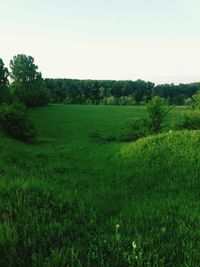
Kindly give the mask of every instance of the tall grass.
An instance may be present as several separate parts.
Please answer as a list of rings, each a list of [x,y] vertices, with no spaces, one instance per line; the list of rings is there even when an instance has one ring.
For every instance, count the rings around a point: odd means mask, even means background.
[[[142,107],[78,106],[50,105],[52,106],[37,109],[33,111],[32,118],[35,122],[38,134],[38,143],[34,145],[17,142],[1,135],[0,180],[0,266],[72,266],[77,267],[84,266],[174,266],[200,266],[199,222],[200,210],[199,200],[200,136],[199,131],[187,131],[171,132],[146,138],[133,143],[108,142],[91,138],[94,132],[104,135],[118,135],[124,122],[132,118],[141,116],[146,110]],[[168,118],[169,122],[177,121],[184,109],[176,108]]]

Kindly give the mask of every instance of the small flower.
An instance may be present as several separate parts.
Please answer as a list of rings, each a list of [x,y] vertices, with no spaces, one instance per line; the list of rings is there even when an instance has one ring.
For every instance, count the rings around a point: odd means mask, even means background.
[[[137,246],[135,242],[133,240],[132,245],[133,249],[135,250]]]
[[[119,224],[116,224],[116,229],[118,230],[120,226]]]

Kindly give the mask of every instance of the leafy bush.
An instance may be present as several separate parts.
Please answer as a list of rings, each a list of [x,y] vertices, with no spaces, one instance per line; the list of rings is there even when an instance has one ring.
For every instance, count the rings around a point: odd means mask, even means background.
[[[148,122],[146,118],[143,118],[139,119],[135,119],[128,123],[128,125],[123,128],[122,127],[121,138],[119,138],[123,141],[134,141],[140,138],[147,136],[149,132],[148,127]]]
[[[193,101],[193,108],[195,109],[199,109],[200,111],[200,91],[196,92],[192,97]]]
[[[158,97],[160,96],[156,96],[148,103],[147,107],[148,117],[148,123],[149,131],[152,133],[156,134],[160,132],[162,127],[162,125],[167,114],[170,110],[170,108],[167,104],[165,100],[165,99]]]
[[[11,137],[18,140],[25,141],[29,141],[34,139],[36,134],[33,123],[28,119],[26,109],[24,105],[17,103],[13,104],[10,105],[6,104],[5,104],[0,107],[0,126],[3,131],[4,132]]]
[[[64,104],[72,104],[73,102],[73,98],[71,96],[67,96],[63,101]]]
[[[200,129],[200,110],[192,110],[194,111],[189,111],[183,115],[182,119],[180,121],[176,126],[177,129],[183,129],[196,130]]]
[[[120,139],[124,141],[134,141],[142,137],[144,137],[153,134],[157,134],[161,132],[164,120],[167,114],[170,110],[171,109],[167,104],[165,100],[165,99],[158,97],[160,96],[156,96],[148,103],[147,108],[147,114],[146,118],[138,119],[132,121],[122,129],[121,137]]]

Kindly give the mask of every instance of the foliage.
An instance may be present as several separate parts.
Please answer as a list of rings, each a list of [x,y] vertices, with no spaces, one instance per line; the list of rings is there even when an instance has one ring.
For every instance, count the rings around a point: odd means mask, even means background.
[[[134,97],[135,96],[121,96],[118,101],[119,105],[132,105],[136,104]]]
[[[47,104],[48,102],[47,90],[44,82],[42,78],[41,73],[37,71],[38,67],[35,65],[34,60],[31,56],[27,56],[23,54],[19,54],[19,55],[14,56],[10,63],[11,73],[11,77],[13,81],[12,86],[12,90],[19,101],[20,101],[29,107],[39,106]]]
[[[148,103],[147,107],[148,117],[148,127],[150,132],[153,133],[157,134],[158,133],[161,131],[162,125],[167,114],[170,110],[169,106],[167,106],[165,99],[158,97],[160,96],[156,96]]]
[[[192,98],[190,97],[191,98],[187,98],[184,100],[184,104],[188,106],[192,106],[194,102]]]
[[[148,104],[146,109],[147,113],[145,117],[132,120],[124,126],[122,130],[120,139],[124,141],[135,141],[140,138],[145,137],[152,134],[158,134],[162,129],[164,120],[168,113],[171,108],[171,107],[167,106],[165,99],[163,99],[157,96],[155,96]]]
[[[200,110],[192,110],[185,112],[182,117],[179,123],[178,122],[176,127],[179,129],[183,129],[196,130],[200,129]]]
[[[200,90],[200,83],[182,84],[177,85],[171,84],[154,85],[153,83],[140,80],[132,81],[98,80],[88,80],[66,79],[44,79],[50,96],[51,102],[55,102],[62,103],[66,98],[73,99],[73,103],[83,103],[88,102],[98,104],[107,104],[107,98],[112,97],[116,99],[117,104],[125,105],[140,104],[146,104],[152,97],[157,96],[164,98],[169,100],[169,104],[180,105],[184,105],[187,98],[191,98],[193,94]]]
[[[13,98],[26,104],[28,107],[44,105],[50,101],[52,103],[81,104],[94,104],[117,105],[125,105],[146,104],[153,96],[158,96],[169,100],[169,104],[182,105],[187,104],[191,105],[191,100],[193,95],[200,90],[200,83],[182,84],[177,85],[171,84],[163,84],[155,86],[152,82],[140,80],[133,81],[99,80],[88,80],[66,79],[46,79],[43,81],[41,73],[38,71],[38,67],[34,62],[34,58],[23,54],[17,54],[10,62],[12,83],[10,87],[13,94]],[[0,90],[0,97],[1,103],[10,100],[10,96],[5,88],[9,88],[7,86],[3,86],[3,90]],[[8,82],[7,79],[8,73],[1,60],[0,65],[0,75],[2,75],[2,71],[5,71],[3,81],[5,77],[8,86]]]
[[[27,56],[23,54],[19,54],[15,56],[14,56],[12,60],[10,61],[11,75],[11,79],[12,77],[13,81],[18,82],[22,84],[25,84],[29,82],[34,81],[41,77],[41,73],[37,72],[38,68],[35,64],[34,62],[34,58],[30,56]]]
[[[8,77],[9,73],[7,68],[5,67],[2,59],[0,57],[0,102],[1,104],[6,102],[8,100],[9,96],[8,83],[9,85]]]
[[[200,91],[196,92],[192,97],[193,101],[193,108],[198,109],[200,110]]]
[[[15,98],[19,101],[23,103],[28,107],[33,107],[46,105],[48,103],[48,99],[47,94],[44,83],[42,79],[36,79],[38,80],[28,82],[26,85],[19,83],[13,83],[11,86],[12,90],[14,93]]]
[[[137,118],[139,119],[135,119],[127,123],[122,129],[121,133],[120,140],[125,141],[135,141],[140,138],[147,136],[149,134],[148,123],[147,119],[145,118]]]
[[[200,91],[199,91],[195,93],[190,100],[190,106],[192,106],[188,108],[187,112],[184,113],[181,119],[177,124],[176,122],[176,128],[179,129],[183,129],[196,130],[200,129]]]
[[[63,101],[64,104],[72,104],[73,103],[73,99],[69,96],[67,96]]]
[[[12,105],[5,104],[0,107],[0,125],[2,130],[8,135],[13,138],[23,141],[28,141],[33,140],[35,136],[35,132],[34,127],[32,122],[27,118],[26,109],[22,104],[14,103],[16,104],[10,104]]]
[[[103,99],[105,104],[108,105],[118,105],[118,101],[116,97],[112,96],[108,97],[107,97]]]

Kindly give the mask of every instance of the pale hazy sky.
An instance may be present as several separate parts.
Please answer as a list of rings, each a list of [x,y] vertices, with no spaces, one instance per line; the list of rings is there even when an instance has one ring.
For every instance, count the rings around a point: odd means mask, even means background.
[[[33,56],[44,77],[57,77],[93,79],[143,79],[152,81],[156,83],[173,83],[200,81],[200,0],[0,0],[0,56],[8,66],[10,60],[15,54],[22,53]]]

